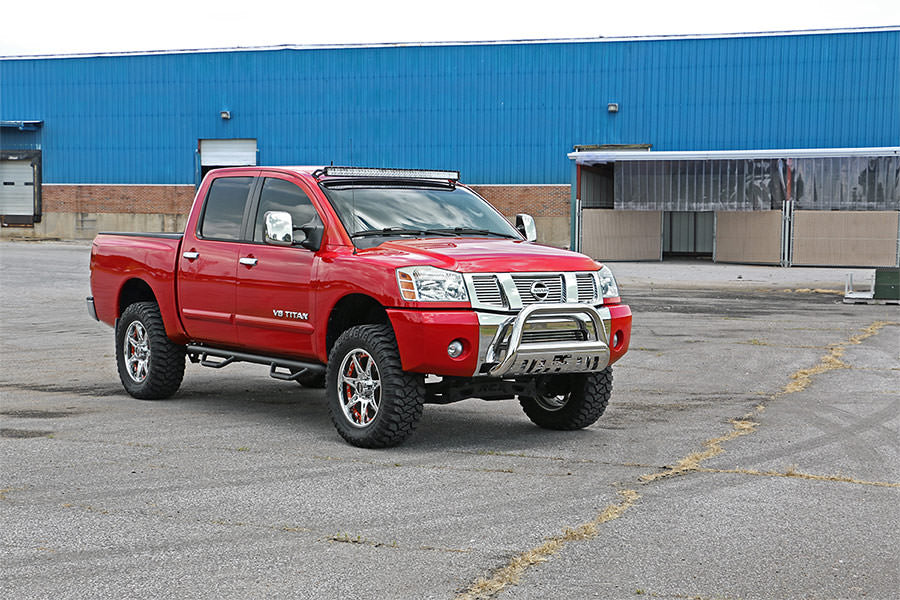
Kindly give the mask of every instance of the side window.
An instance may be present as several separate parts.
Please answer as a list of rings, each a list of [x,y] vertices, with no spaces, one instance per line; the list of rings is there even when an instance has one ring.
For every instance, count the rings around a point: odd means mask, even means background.
[[[212,182],[206,201],[200,229],[200,237],[222,240],[239,240],[245,206],[253,180],[253,177],[221,177]]]
[[[275,178],[266,178],[261,193],[259,205],[255,222],[254,237],[254,242],[264,242],[264,216],[267,211],[284,211],[291,214],[294,227],[299,227],[318,220],[317,212],[305,192],[295,184],[288,181]]]

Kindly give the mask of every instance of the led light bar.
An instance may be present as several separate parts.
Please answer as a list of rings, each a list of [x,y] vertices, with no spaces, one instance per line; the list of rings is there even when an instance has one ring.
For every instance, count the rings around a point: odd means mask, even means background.
[[[378,177],[401,178],[424,179],[433,179],[459,181],[459,171],[428,170],[408,169],[374,168],[356,167],[344,167],[330,166],[324,168],[324,175],[338,177]]]

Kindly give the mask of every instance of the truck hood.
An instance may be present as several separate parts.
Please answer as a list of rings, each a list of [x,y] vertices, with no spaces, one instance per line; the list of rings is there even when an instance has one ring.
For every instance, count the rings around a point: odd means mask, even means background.
[[[397,257],[404,255],[404,262],[409,259],[409,264],[429,264],[437,267],[464,273],[493,272],[550,272],[596,270],[599,264],[584,254],[522,241],[490,238],[470,238],[430,239],[391,240],[367,252],[388,252]]]

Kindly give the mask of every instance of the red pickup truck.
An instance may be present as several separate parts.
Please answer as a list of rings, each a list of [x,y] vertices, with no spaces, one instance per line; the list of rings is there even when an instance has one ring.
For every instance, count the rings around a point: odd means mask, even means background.
[[[270,376],[325,389],[332,421],[342,437],[351,444],[370,448],[397,445],[412,433],[426,403],[445,404],[471,398],[493,400],[517,398],[528,417],[540,427],[562,430],[580,429],[594,423],[605,410],[612,388],[611,365],[626,353],[630,340],[631,310],[621,302],[612,271],[581,254],[534,244],[534,220],[519,214],[515,227],[476,193],[458,182],[458,172],[344,167],[242,167],[210,171],[198,190],[184,234],[100,233],[92,244],[90,315],[115,328],[117,367],[124,389],[138,399],[161,399],[173,396],[182,382],[186,360],[219,369],[239,360],[268,365]]]

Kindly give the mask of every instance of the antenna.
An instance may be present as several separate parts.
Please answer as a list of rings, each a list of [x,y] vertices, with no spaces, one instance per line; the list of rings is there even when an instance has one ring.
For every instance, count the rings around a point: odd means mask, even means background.
[[[355,196],[355,186],[351,190],[352,215],[353,215],[352,225],[353,231],[351,234],[357,232],[357,223],[358,219],[357,214],[357,210]],[[352,137],[349,138],[350,154],[350,165],[353,166],[353,154]],[[354,255],[356,251],[356,245],[357,244],[353,243],[354,249]]]

